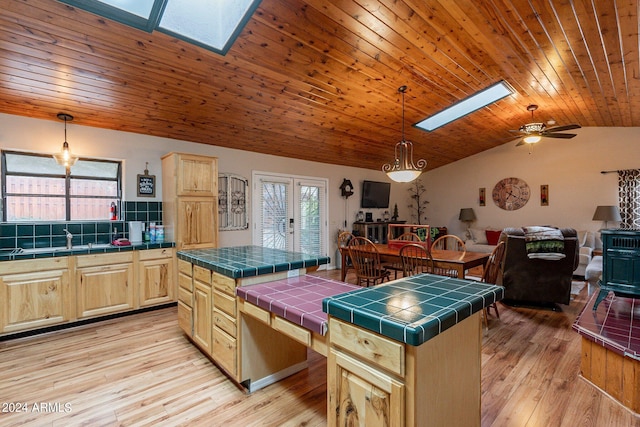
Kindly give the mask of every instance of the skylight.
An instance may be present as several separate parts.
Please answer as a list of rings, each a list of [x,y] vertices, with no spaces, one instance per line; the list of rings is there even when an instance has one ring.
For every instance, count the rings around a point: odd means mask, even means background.
[[[427,131],[432,131],[442,126],[499,100],[514,93],[511,88],[505,81],[501,81],[468,97],[441,111],[430,117],[419,122],[415,126]]]
[[[188,42],[224,55],[229,49],[246,24],[250,17],[260,4],[260,0],[60,0],[60,1],[127,25],[150,32],[157,30]]]

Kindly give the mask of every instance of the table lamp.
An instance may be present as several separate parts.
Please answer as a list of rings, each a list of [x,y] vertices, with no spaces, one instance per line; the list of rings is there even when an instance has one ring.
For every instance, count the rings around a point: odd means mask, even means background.
[[[469,230],[471,222],[475,221],[476,217],[474,212],[472,208],[461,208],[460,211],[459,216],[459,220],[467,223],[467,232],[468,234]]]
[[[605,225],[604,229],[608,229],[608,222],[611,221],[617,221],[617,222],[621,221],[621,217],[619,209],[617,206],[597,206],[596,210],[593,216],[592,220],[604,221]]]

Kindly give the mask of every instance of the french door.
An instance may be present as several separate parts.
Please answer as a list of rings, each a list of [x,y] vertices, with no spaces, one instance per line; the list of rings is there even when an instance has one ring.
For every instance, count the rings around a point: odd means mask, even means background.
[[[253,241],[255,245],[315,255],[326,255],[327,251],[327,186],[327,179],[286,176],[253,172]]]

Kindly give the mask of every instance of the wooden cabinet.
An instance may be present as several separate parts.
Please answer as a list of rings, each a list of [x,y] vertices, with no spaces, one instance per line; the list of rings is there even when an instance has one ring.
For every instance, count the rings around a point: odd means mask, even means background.
[[[211,276],[211,271],[198,266],[193,266],[193,333],[192,338],[197,345],[208,354],[211,355],[212,349],[212,299]]]
[[[217,158],[205,156],[180,153],[175,153],[173,159],[176,169],[176,194],[179,196],[194,196],[217,197]]]
[[[0,333],[10,333],[49,326],[69,321],[75,317],[74,299],[74,292],[70,283],[68,257],[45,259],[13,261],[2,262],[0,272],[0,302],[1,306],[0,327]]]
[[[217,158],[181,153],[169,153],[162,158],[163,200],[163,224],[165,228],[165,239],[175,242],[177,250],[211,247],[216,247],[218,243],[218,217]]]
[[[191,339],[193,335],[193,277],[192,264],[186,261],[178,259],[178,322],[180,327]]]
[[[135,287],[133,261],[133,252],[114,253],[78,256],[76,262],[76,271],[75,275],[77,290],[77,305],[79,318],[92,317],[135,309],[134,291]]]
[[[434,426],[451,425],[480,426],[481,370],[481,331],[480,312],[478,312],[418,346],[408,345],[329,316],[329,334],[330,348],[327,360],[328,426],[358,425],[375,426]]]
[[[213,332],[212,355],[217,362],[230,374],[235,378],[238,372],[237,343],[237,307],[235,293],[236,280],[232,279],[214,272],[212,275],[213,293]]]
[[[163,249],[156,249],[139,251],[138,278],[139,285],[138,288],[139,306],[144,307],[166,303],[173,301],[176,287],[175,283],[174,270],[175,252],[173,248],[165,248]]]
[[[329,410],[327,424],[333,426],[359,425],[370,427],[404,426],[404,384],[370,365],[357,360],[345,353],[332,349],[328,356],[328,376],[333,382],[328,381],[329,403],[336,402],[336,411]]]
[[[209,247],[213,247],[217,246],[217,222],[211,218],[217,218],[217,204],[213,198],[180,197],[177,202],[177,218],[181,218],[176,226],[182,248]]]

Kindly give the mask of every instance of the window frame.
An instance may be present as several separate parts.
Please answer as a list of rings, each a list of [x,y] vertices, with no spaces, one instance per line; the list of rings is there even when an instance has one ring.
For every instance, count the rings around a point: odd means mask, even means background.
[[[116,164],[117,168],[116,178],[110,178],[79,175],[75,175],[71,172],[71,168],[66,168],[65,174],[43,173],[39,174],[18,172],[7,172],[6,159],[6,154],[47,158],[52,156],[47,154],[9,150],[1,150],[0,160],[1,178],[1,200],[2,222],[18,223],[23,221],[7,221],[7,196],[11,196],[20,195],[34,197],[52,197],[65,199],[65,219],[61,221],[96,221],[96,219],[75,219],[71,218],[71,203],[72,199],[104,199],[104,196],[71,195],[71,185],[72,179],[116,182],[117,188],[117,195],[113,198],[117,199],[118,213],[121,212],[120,208],[122,205],[122,161],[85,157],[79,157],[79,161]],[[64,188],[65,192],[63,196],[58,196],[49,194],[21,193],[7,193],[7,176],[16,176],[46,178],[61,178],[65,180]],[[51,220],[39,219],[32,222],[51,222]]]

